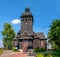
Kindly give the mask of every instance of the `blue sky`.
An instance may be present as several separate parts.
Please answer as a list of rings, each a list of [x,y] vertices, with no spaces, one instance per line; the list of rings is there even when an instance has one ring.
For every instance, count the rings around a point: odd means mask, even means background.
[[[32,13],[34,18],[34,22],[33,31],[36,32],[43,32],[46,36],[49,30],[49,27],[53,20],[53,19],[57,18],[58,20],[60,17],[60,0],[0,0],[0,47],[3,47],[2,42],[3,37],[2,36],[1,32],[3,29],[3,27],[4,23],[8,22],[9,23],[12,25],[16,33],[20,30],[21,23],[19,22],[21,14],[22,14],[23,11],[24,13],[25,8],[28,7],[29,7]],[[15,24],[14,22],[15,20]]]

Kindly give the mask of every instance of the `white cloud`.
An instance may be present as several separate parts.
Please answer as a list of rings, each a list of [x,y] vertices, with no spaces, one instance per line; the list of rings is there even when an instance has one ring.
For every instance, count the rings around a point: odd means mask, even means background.
[[[0,40],[0,48],[1,48],[5,47],[3,45],[3,40]]]
[[[11,23],[14,24],[18,24],[22,22],[18,19],[14,19],[14,21],[13,19]]]

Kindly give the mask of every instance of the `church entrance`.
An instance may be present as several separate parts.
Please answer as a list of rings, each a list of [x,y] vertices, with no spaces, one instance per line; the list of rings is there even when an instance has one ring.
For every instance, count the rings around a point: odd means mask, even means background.
[[[23,52],[27,52],[28,50],[28,43],[29,45],[28,41],[23,41],[22,44],[22,48]]]

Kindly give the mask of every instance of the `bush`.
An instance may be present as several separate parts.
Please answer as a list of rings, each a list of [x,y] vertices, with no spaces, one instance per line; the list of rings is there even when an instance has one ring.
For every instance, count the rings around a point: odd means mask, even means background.
[[[41,54],[37,54],[36,57],[44,57],[44,55],[40,53]]]
[[[45,57],[54,57],[50,54],[49,54]]]
[[[48,51],[44,48],[38,48],[40,47],[36,48],[35,47],[34,52],[43,52]]]
[[[55,51],[44,53],[37,53],[37,56],[35,57],[60,57],[60,49],[56,49]],[[38,50],[36,49],[34,50],[38,52]],[[42,50],[42,49],[41,48],[41,50]]]
[[[56,51],[52,54],[56,57],[60,57],[60,49],[56,49]]]
[[[60,57],[60,49],[55,49],[57,50],[53,51],[49,54],[50,53],[44,54],[47,56],[45,57],[50,57],[48,56],[53,57]]]
[[[18,52],[20,51],[16,48],[14,47],[13,46],[12,51],[17,52]]]

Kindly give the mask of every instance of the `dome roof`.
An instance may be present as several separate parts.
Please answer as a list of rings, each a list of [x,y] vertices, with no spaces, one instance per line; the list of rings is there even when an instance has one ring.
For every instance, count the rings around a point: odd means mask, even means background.
[[[31,13],[29,8],[25,8],[25,12],[22,13],[21,17],[25,17],[28,16],[28,17],[33,15],[31,14],[33,13]]]
[[[27,8],[26,7],[25,12],[30,12],[30,10],[31,9]]]

